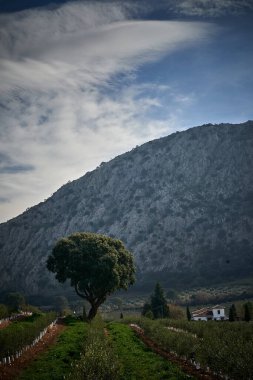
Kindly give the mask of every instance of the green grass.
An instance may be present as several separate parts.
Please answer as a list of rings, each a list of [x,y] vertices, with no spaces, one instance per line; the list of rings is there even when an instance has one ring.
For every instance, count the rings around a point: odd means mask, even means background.
[[[80,361],[76,362],[66,380],[121,380],[122,367],[119,361],[117,353],[113,346],[110,338],[105,335],[105,325],[100,316],[97,316],[89,325]]]
[[[172,350],[181,356],[186,356],[189,360],[193,351],[195,353],[196,361],[200,363],[203,369],[207,366],[214,372],[225,374],[232,379],[248,380],[252,379],[253,367],[253,324],[245,322],[220,322],[212,321],[204,322],[200,321],[166,320],[167,319],[154,321],[146,318],[140,318],[137,324],[143,329],[145,334],[154,341],[162,348],[167,351]],[[175,331],[166,329],[165,326],[174,327],[185,331]]]
[[[108,324],[109,333],[116,351],[123,367],[123,371],[122,380],[181,380],[190,379],[190,377],[185,374],[176,366],[165,359],[154,353],[143,344],[129,327],[123,324],[113,322]]]
[[[62,380],[64,375],[70,371],[72,363],[80,358],[80,354],[87,331],[88,325],[81,321],[70,318],[66,319],[67,328],[59,336],[56,343],[44,353],[34,360],[28,368],[22,372],[18,379],[21,380]]]
[[[15,355],[15,353],[23,348],[23,347],[32,343],[34,339],[38,337],[39,333],[46,327],[55,319],[56,315],[55,313],[49,312],[51,313],[35,314],[29,317],[24,320],[19,321],[15,321],[11,323],[5,328],[0,330],[0,358],[2,358],[11,355]]]

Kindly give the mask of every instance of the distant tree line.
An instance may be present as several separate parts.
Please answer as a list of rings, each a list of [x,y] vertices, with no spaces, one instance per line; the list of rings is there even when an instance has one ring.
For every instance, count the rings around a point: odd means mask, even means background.
[[[253,306],[252,302],[248,301],[243,306],[244,315],[243,318],[244,321],[248,322],[253,320]],[[233,322],[241,319],[238,315],[237,310],[235,304],[232,304],[229,310],[229,321]]]

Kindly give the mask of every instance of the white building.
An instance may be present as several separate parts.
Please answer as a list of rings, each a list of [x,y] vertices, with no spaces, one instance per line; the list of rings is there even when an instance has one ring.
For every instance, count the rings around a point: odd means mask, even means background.
[[[226,320],[228,319],[225,314],[225,308],[219,305],[214,306],[209,308],[204,308],[197,310],[196,310],[191,313],[192,315],[192,320],[202,321],[215,320]]]

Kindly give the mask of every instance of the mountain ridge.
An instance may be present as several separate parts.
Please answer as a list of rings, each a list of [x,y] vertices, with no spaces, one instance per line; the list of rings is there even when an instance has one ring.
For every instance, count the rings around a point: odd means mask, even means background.
[[[242,277],[253,274],[253,176],[251,166],[253,155],[253,121],[240,124],[206,124],[148,142],[105,163],[78,179],[64,185],[49,198],[7,222],[0,225],[0,269],[3,274],[0,284],[3,291],[20,289],[29,294],[44,292],[53,292],[57,287],[56,282],[46,269],[46,259],[57,239],[76,231],[87,231],[103,233],[120,238],[135,255],[138,270],[141,275],[152,273],[164,273],[173,282],[201,282],[207,277],[213,282],[236,276]]]

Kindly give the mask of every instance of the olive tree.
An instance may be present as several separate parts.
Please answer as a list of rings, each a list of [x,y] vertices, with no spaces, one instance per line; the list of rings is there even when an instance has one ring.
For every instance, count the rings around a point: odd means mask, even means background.
[[[47,261],[47,266],[48,270],[54,273],[57,280],[62,283],[69,279],[71,285],[75,290],[78,295],[89,302],[91,306],[88,315],[88,321],[94,318],[100,305],[106,300],[107,296],[120,289],[127,290],[128,286],[134,284],[134,277],[135,269],[132,254],[126,249],[121,241],[104,235],[92,233],[80,232],[71,235],[58,241]]]

